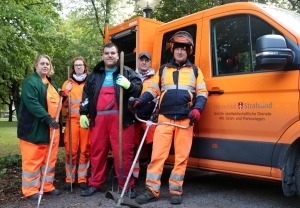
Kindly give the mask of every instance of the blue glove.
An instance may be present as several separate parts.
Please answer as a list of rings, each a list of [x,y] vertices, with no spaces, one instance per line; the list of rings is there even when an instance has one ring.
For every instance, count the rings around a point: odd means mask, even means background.
[[[80,126],[83,128],[87,129],[89,126],[89,121],[86,115],[81,115],[80,118]]]
[[[125,89],[127,90],[130,86],[130,84],[131,84],[127,78],[122,75],[119,74],[117,78],[116,83],[121,86]]]

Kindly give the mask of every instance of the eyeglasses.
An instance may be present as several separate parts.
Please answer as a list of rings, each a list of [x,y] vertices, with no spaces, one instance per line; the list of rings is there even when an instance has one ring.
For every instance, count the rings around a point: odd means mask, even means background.
[[[81,64],[75,64],[74,66],[77,67],[81,67],[85,65]]]

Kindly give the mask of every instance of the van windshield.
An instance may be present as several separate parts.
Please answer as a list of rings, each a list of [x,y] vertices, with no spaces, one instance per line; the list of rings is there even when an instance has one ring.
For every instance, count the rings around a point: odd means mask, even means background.
[[[299,34],[300,34],[300,27],[295,27],[295,25],[299,25],[300,23],[300,14],[295,12],[283,9],[272,7],[267,6],[263,6],[263,8],[268,14],[270,16],[274,19],[275,19],[283,25],[287,25]]]

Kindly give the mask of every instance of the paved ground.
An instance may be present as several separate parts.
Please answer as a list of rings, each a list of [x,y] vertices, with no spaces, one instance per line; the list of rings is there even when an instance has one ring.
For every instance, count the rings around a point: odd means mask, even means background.
[[[183,204],[176,206],[170,205],[169,200],[168,187],[167,183],[169,174],[171,170],[170,166],[167,166],[164,171],[162,182],[162,190],[160,199],[156,202],[141,206],[144,208],[169,208],[173,207],[184,208],[226,208],[224,207],[237,208],[293,208],[300,207],[300,199],[295,197],[291,198],[284,197],[281,188],[281,184],[276,182],[259,180],[239,177],[196,170],[187,170],[184,186]],[[90,197],[81,197],[79,194],[80,190],[75,188],[72,193],[64,191],[63,190],[61,195],[57,197],[53,197],[44,195],[41,203],[40,208],[95,208],[107,208],[116,207],[116,202],[105,198],[105,191],[101,193],[97,193]],[[13,202],[7,202],[0,205],[0,207],[7,208],[29,208],[36,207],[37,202],[24,199],[20,193],[20,198]],[[142,174],[138,188],[139,192],[142,192],[144,183],[145,174]],[[111,181],[108,181],[106,185],[107,190],[111,190]],[[145,168],[141,170],[145,173]]]

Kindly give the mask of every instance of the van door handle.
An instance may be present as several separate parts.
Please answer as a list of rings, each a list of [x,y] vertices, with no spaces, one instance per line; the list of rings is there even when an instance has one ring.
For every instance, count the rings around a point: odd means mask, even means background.
[[[212,90],[214,91],[210,90],[208,91],[209,95],[217,94],[220,95],[224,94],[224,90]]]

